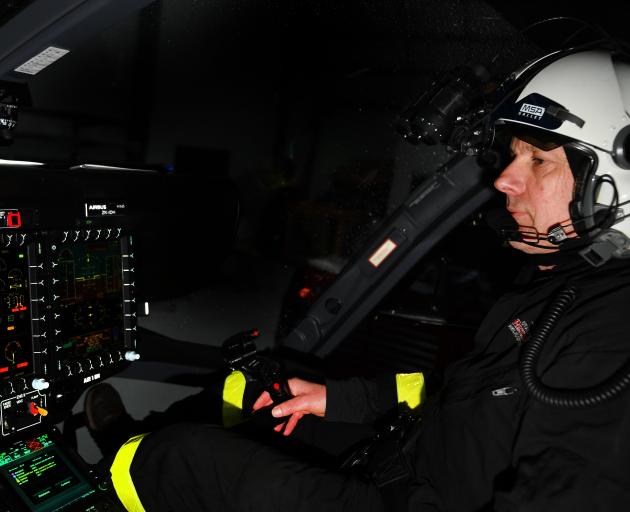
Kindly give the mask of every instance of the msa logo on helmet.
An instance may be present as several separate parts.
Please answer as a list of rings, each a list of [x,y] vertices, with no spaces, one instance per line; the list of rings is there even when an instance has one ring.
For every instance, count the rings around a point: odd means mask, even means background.
[[[523,103],[520,108],[518,114],[523,116],[537,120],[540,120],[544,114],[546,109],[543,107],[538,106],[533,104]]]

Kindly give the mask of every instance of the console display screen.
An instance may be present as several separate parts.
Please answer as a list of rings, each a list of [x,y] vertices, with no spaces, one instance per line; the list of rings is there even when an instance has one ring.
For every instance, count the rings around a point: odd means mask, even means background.
[[[108,349],[119,349],[124,347],[123,286],[121,244],[118,240],[68,244],[60,247],[53,265],[54,288],[56,309],[58,315],[57,328],[61,333],[58,339],[61,344],[59,356],[66,359],[71,359],[84,356],[88,353]]]
[[[16,442],[0,452],[0,473],[31,511],[38,512],[52,512],[63,509],[70,504],[95,493],[94,488],[81,474],[71,461],[66,458],[46,433],[29,440]]]
[[[0,379],[32,371],[32,355],[30,317],[30,300],[28,276],[28,257],[26,249],[12,247],[0,250]]]

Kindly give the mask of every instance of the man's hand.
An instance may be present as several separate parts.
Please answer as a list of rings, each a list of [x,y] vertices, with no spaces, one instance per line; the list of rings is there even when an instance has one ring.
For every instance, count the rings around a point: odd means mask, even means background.
[[[276,406],[272,410],[272,415],[277,418],[282,417],[291,416],[287,421],[276,426],[274,429],[278,432],[282,431],[283,435],[287,436],[291,434],[300,419],[307,414],[313,414],[317,416],[324,417],[326,408],[326,389],[325,385],[315,383],[296,378],[292,378],[288,380],[289,389],[295,397]],[[261,394],[253,405],[254,411],[273,404],[269,393],[265,391]]]

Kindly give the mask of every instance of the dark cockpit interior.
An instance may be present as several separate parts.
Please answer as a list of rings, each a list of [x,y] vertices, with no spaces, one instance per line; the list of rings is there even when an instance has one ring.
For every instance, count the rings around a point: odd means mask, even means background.
[[[288,372],[340,376],[414,368],[439,369],[468,350],[477,325],[520,261],[504,250],[481,219],[480,211],[497,200],[483,166],[459,158],[438,145],[408,145],[396,131],[395,117],[444,71],[472,63],[495,64],[497,74],[547,48],[555,28],[522,29],[539,20],[531,6],[524,10],[496,1],[351,1],[334,2],[167,0],[14,0],[0,5],[0,511],[122,511],[91,467],[100,457],[86,431],[82,398],[89,387],[106,380],[115,384],[133,415],[144,416],[210,384],[227,370],[220,344],[239,331],[259,328],[258,346],[282,355]],[[572,12],[620,36],[626,28],[604,8],[596,15],[571,5]],[[440,186],[449,192],[429,206],[426,199]],[[578,27],[567,20],[560,30],[571,38]],[[561,2],[544,16],[567,15]]]

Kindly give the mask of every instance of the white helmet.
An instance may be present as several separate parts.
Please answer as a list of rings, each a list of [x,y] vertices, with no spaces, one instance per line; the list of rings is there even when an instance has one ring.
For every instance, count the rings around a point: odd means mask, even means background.
[[[612,257],[630,257],[630,64],[614,56],[611,52],[590,50],[572,53],[556,52],[531,63],[511,76],[512,92],[518,83],[524,84],[516,99],[510,93],[494,114],[495,123],[509,128],[509,132],[545,150],[562,145],[565,149],[575,180],[574,196],[570,208],[572,222],[582,241],[593,241],[589,246],[581,251],[584,257],[596,266]]]

